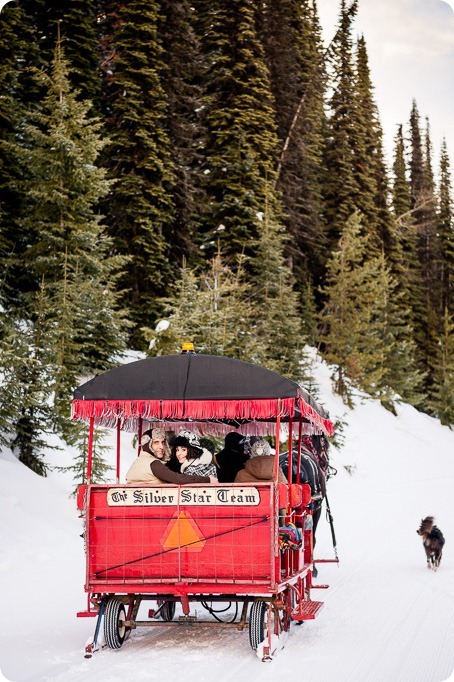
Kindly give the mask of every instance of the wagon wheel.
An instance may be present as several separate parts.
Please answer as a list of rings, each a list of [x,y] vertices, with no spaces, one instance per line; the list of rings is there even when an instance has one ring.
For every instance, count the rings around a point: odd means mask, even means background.
[[[104,634],[105,640],[108,646],[113,649],[119,649],[122,645],[125,639],[127,633],[127,629],[125,624],[126,616],[124,605],[119,599],[111,598],[107,604],[104,617]]]
[[[170,621],[174,618],[176,606],[175,602],[169,601],[164,601],[160,612],[161,618],[165,621]]]
[[[265,638],[267,630],[268,603],[262,600],[257,600],[253,602],[250,614],[249,623],[249,639],[252,650],[257,650],[258,646]]]

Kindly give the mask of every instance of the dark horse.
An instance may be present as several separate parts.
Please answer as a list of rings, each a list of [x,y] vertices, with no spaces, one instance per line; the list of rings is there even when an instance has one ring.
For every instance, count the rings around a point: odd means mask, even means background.
[[[422,537],[427,560],[427,567],[436,571],[440,564],[442,556],[442,552],[445,541],[443,534],[434,523],[434,516],[429,516],[424,519],[421,522],[420,528],[415,532]]]

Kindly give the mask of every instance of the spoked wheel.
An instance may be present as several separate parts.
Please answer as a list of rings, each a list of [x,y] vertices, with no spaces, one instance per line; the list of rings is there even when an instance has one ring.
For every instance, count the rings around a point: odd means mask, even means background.
[[[249,621],[249,640],[252,649],[256,651],[260,643],[265,639],[265,635],[267,631],[268,609],[268,603],[262,600],[256,600],[252,605]]]
[[[119,599],[111,598],[107,604],[104,617],[104,634],[105,640],[108,646],[113,649],[119,649],[122,645],[125,639],[127,633],[127,629],[125,624],[126,618],[125,608],[123,604]]]
[[[162,619],[167,622],[172,620],[175,614],[176,605],[175,602],[169,601],[165,601],[161,609],[160,614]]]

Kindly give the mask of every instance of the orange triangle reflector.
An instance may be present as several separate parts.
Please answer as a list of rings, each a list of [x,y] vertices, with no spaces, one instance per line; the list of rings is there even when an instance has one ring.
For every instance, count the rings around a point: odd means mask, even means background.
[[[206,541],[201,531],[192,517],[189,512],[175,513],[175,518],[170,521],[161,539],[161,544],[165,550],[171,550],[183,548],[189,551],[202,551]]]

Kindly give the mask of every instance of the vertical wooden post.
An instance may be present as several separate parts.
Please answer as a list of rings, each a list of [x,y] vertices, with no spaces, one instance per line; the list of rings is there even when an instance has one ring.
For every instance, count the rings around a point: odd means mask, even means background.
[[[94,416],[90,417],[89,428],[88,446],[87,469],[87,474],[86,476],[87,480],[87,484],[91,483],[92,464],[93,454],[93,447],[94,425]]]

